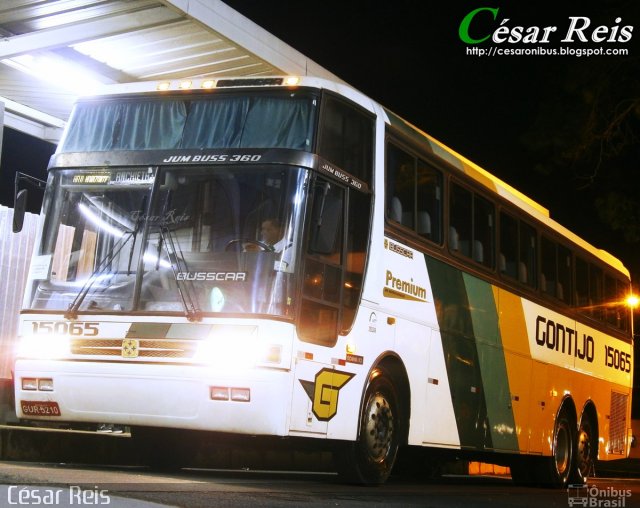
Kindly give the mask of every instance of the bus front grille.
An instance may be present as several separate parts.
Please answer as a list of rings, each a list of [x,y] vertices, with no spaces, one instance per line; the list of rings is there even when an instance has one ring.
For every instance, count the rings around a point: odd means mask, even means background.
[[[197,341],[189,340],[180,340],[138,339],[136,343],[136,351],[134,357],[147,358],[193,358],[197,347]],[[92,356],[116,356],[118,357],[127,356],[122,353],[130,343],[129,339],[76,339],[71,342],[71,353],[75,355]]]

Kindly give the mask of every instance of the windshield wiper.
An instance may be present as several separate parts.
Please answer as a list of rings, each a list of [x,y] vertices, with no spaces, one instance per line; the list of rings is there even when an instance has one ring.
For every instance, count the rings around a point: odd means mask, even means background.
[[[127,243],[130,239],[135,237],[138,228],[136,226],[136,230],[125,233],[112,247],[98,264],[96,268],[91,275],[86,281],[80,291],[69,306],[64,315],[65,318],[70,320],[77,319],[79,308],[93,285],[110,265],[113,260]]]
[[[65,319],[76,319],[78,315],[78,311],[82,303],[93,285],[100,277],[115,258],[128,242],[133,238],[133,244],[131,248],[127,270],[127,275],[131,275],[131,265],[137,236],[141,229],[141,222],[137,221],[133,230],[125,232],[100,261],[91,275],[85,282],[83,286],[70,305],[64,315]],[[146,209],[147,197],[144,195],[140,209],[141,213]]]
[[[198,300],[197,295],[193,295],[193,283],[184,284],[179,274],[188,272],[188,268],[179,244],[176,248],[176,242],[172,232],[166,224],[162,224],[159,228],[160,236],[160,243],[158,247],[159,252],[164,244],[164,246],[174,277],[180,298],[184,307],[186,316],[189,321],[202,321],[202,312],[198,305]],[[158,251],[158,265],[160,256]]]

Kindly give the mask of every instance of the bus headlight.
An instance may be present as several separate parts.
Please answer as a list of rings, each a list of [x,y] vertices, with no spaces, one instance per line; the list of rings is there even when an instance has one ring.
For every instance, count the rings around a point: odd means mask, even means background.
[[[247,369],[257,366],[280,366],[282,359],[283,346],[279,344],[270,344],[259,340],[257,326],[225,326],[214,328],[210,336],[199,343],[193,358],[196,362],[210,365],[218,369],[234,371],[241,369]]]
[[[55,359],[64,357],[69,355],[70,351],[70,344],[69,337],[65,336],[50,335],[44,336],[23,336],[19,341],[16,352],[16,358],[43,359]]]

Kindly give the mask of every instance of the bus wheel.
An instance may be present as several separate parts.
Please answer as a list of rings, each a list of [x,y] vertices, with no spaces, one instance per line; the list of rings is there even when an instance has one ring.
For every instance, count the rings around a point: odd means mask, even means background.
[[[575,475],[571,478],[572,483],[585,483],[589,475],[593,474],[597,452],[597,437],[594,428],[588,415],[583,414],[578,432],[577,439],[576,460]]]
[[[553,455],[545,461],[546,465],[542,469],[542,483],[548,486],[564,488],[568,485],[570,476],[572,472],[575,460],[575,443],[576,443],[574,426],[567,410],[564,406],[560,411],[556,419],[553,438]]]
[[[397,455],[400,441],[401,429],[400,409],[398,403],[398,395],[394,385],[383,369],[379,368],[373,372],[365,394],[359,426],[359,435],[357,441],[350,443],[343,447],[338,455],[338,467],[341,477],[350,482],[372,485],[382,484],[386,481],[390,474]]]

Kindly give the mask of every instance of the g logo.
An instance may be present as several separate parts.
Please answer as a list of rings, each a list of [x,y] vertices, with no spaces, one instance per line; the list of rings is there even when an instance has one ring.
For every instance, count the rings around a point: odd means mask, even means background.
[[[315,382],[300,380],[303,387],[312,402],[312,412],[319,421],[329,421],[337,413],[338,397],[340,389],[349,381],[353,378],[355,374],[333,370],[334,369],[323,368],[315,375]]]

